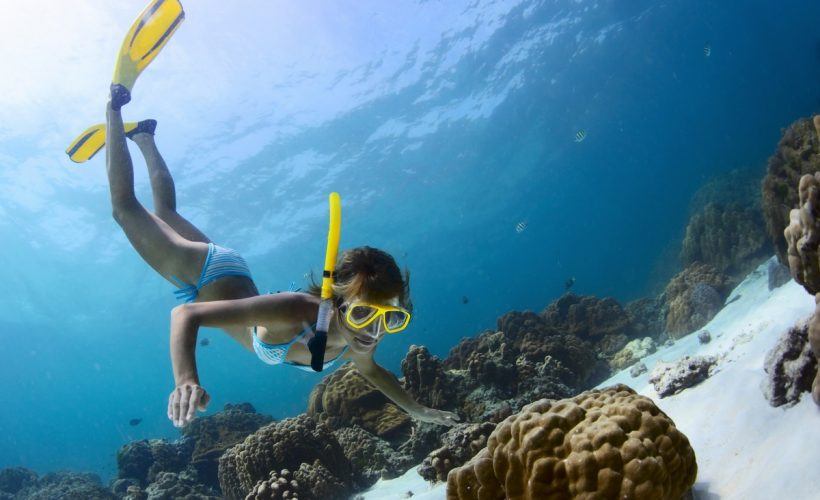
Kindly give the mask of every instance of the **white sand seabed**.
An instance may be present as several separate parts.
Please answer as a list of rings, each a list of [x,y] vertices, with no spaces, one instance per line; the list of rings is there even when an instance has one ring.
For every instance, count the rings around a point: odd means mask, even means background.
[[[711,333],[712,342],[701,345],[696,335],[689,335],[643,359],[650,372],[635,378],[631,377],[628,368],[616,374],[597,387],[622,383],[651,398],[689,439],[697,457],[698,475],[693,491],[697,500],[735,499],[752,500],[759,499],[806,500],[820,498],[820,410],[806,392],[796,406],[771,408],[760,389],[766,375],[763,369],[764,358],[782,333],[813,313],[815,300],[793,281],[772,291],[768,290],[767,264],[763,264],[746,278],[731,294],[724,309],[704,328]],[[660,399],[648,380],[655,363],[676,361],[685,355],[717,355],[720,359],[716,372],[707,380],[676,395]],[[430,485],[412,469],[401,477],[386,481],[381,480],[362,496],[366,499],[404,499],[408,498],[428,500],[445,498],[445,484]]]

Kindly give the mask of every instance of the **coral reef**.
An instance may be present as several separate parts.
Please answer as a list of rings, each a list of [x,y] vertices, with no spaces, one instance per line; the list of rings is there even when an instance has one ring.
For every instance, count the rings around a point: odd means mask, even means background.
[[[711,265],[720,272],[734,277],[737,282],[771,255],[771,244],[766,232],[762,214],[758,207],[748,207],[735,204],[725,205],[710,202],[699,212],[693,215],[688,224],[682,246],[681,260],[685,267],[698,262]]]
[[[29,471],[24,473],[24,483],[18,483],[21,487],[14,496],[9,498],[32,500],[51,500],[55,499],[74,500],[113,500],[117,497],[102,485],[100,479],[96,474],[68,472],[49,473],[33,481]],[[20,469],[16,469],[15,476],[19,477]]]
[[[409,436],[412,422],[410,416],[399,408],[364,378],[352,364],[348,363],[323,379],[312,391],[309,397],[308,414],[327,424],[334,430],[345,426],[358,425],[373,434],[392,442],[402,442]]]
[[[793,278],[811,294],[815,295],[818,306],[810,322],[808,335],[809,343],[816,358],[820,361],[820,256],[818,252],[820,244],[820,188],[820,171],[812,175],[805,175],[800,179],[799,188],[799,208],[790,211],[790,224],[783,232],[788,245],[788,262]],[[815,402],[820,406],[820,371],[812,383],[812,396]]]
[[[511,312],[498,319],[498,332],[485,332],[476,338],[465,339],[452,349],[443,366],[458,375],[451,379],[457,388],[458,413],[471,421],[499,421],[535,399],[566,397],[588,387],[609,373],[606,363],[598,358],[592,344],[573,335],[563,333],[540,316],[531,312]]]
[[[36,484],[38,477],[34,471],[21,467],[16,467],[12,468],[7,468],[0,470],[0,492],[8,494],[13,496],[18,492],[23,489]]]
[[[445,374],[443,364],[436,356],[432,356],[427,348],[423,346],[411,345],[401,364],[401,369],[404,376],[404,388],[418,402],[426,406],[439,409],[452,408],[455,402],[455,388],[448,380]]]
[[[712,374],[712,368],[717,364],[717,359],[712,356],[686,356],[674,363],[658,363],[653,370],[649,380],[654,386],[656,391],[661,398],[676,394],[705,380]]]
[[[572,293],[566,293],[546,308],[541,314],[548,324],[562,332],[571,334],[585,340],[597,343],[602,339],[609,336],[625,336],[631,323],[629,317],[622,307],[615,299],[609,298],[600,299],[592,296],[579,296]],[[619,350],[623,345],[614,350]]]
[[[358,484],[365,486],[370,486],[381,478],[390,479],[398,476],[404,472],[416,462],[411,455],[398,452],[391,448],[388,442],[376,436],[357,426],[342,428],[333,432],[341,446],[345,455],[350,462]]]
[[[622,350],[617,353],[610,362],[611,367],[615,370],[620,370],[630,366],[645,357],[655,352],[657,347],[654,341],[651,337],[646,337],[642,339],[636,339],[628,343]]]
[[[462,467],[453,470],[448,474],[447,499],[556,498],[621,498],[654,499],[680,498],[694,483],[697,470],[694,452],[685,436],[679,432],[672,421],[647,398],[637,394],[626,386],[620,385],[601,390],[588,391],[571,399],[558,401],[540,400],[524,407],[521,412],[504,420],[489,437],[487,447]]]
[[[783,232],[787,245],[788,264],[792,275],[797,283],[803,286],[809,294],[816,295],[820,290],[820,257],[817,252],[820,241],[820,171],[813,175],[806,175],[801,178],[799,184],[799,208],[793,209],[790,213],[790,222]]]
[[[820,139],[813,123],[808,119],[800,119],[793,123],[785,130],[774,154],[768,161],[767,172],[762,188],[763,200],[762,205],[768,233],[781,263],[787,264],[787,243],[783,236],[783,231],[789,224],[791,209],[798,206],[799,199],[798,188],[800,178],[806,174],[812,174],[820,169]]]
[[[419,468],[419,475],[430,481],[446,481],[449,471],[456,467],[461,466],[486,446],[488,437],[495,429],[496,425],[489,422],[469,424],[460,424],[450,429],[442,437],[443,446],[430,453],[424,460]]]
[[[343,500],[348,496],[345,492],[345,485],[338,480],[332,473],[317,460],[313,464],[302,463],[296,471],[292,473],[287,469],[270,472],[268,479],[259,481],[247,496],[247,500],[301,499]]]
[[[222,411],[209,416],[198,418],[183,429],[183,435],[186,441],[190,441],[192,449],[190,456],[190,465],[197,473],[199,481],[214,488],[218,488],[218,469],[219,457],[229,448],[238,443],[264,425],[270,423],[273,419],[269,416],[257,413],[252,405],[248,403],[235,405],[227,404]]]
[[[665,304],[661,297],[655,298],[643,298],[627,303],[624,309],[630,319],[631,331],[630,336],[639,338],[650,337],[657,339],[665,331],[666,323],[666,311]]]
[[[351,489],[352,468],[339,443],[329,427],[304,414],[296,417],[269,424],[263,427],[223,454],[219,462],[219,481],[222,491],[226,498],[233,499],[243,498],[254,489],[258,482],[270,480],[270,471],[298,470],[302,464],[313,464],[317,461],[343,486],[338,490],[342,494],[349,493]]]
[[[190,447],[173,444],[161,439],[151,439],[131,442],[121,447],[117,454],[118,478],[129,478],[137,480],[142,487],[153,481],[160,472],[178,472],[183,470],[187,465],[190,458]]]
[[[729,284],[728,278],[710,265],[702,263],[696,263],[691,265],[672,279],[666,288],[665,294],[668,311],[666,323],[666,331],[672,338],[679,338],[704,326],[722,308],[725,297],[728,292]]]
[[[178,499],[201,500],[217,500],[221,498],[218,492],[204,485],[199,483],[195,475],[184,472],[179,473],[171,472],[159,472],[155,479],[144,491],[147,496],[147,500],[174,500]]]
[[[782,335],[771,351],[767,354],[764,365],[764,370],[768,374],[762,388],[765,396],[772,406],[792,405],[798,403],[802,393],[811,391],[812,383],[818,371],[818,363],[812,351],[808,341],[809,326],[806,322],[791,328]]]

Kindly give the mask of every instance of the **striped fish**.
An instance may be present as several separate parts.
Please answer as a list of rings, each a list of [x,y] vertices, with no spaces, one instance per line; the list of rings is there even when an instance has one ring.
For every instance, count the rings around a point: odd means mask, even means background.
[[[584,129],[582,129],[576,132],[574,142],[579,143],[583,141],[586,137],[587,133]]]
[[[521,233],[525,231],[527,227],[527,222],[525,221],[521,221],[517,223],[515,227],[515,231],[520,234]]]
[[[712,49],[710,43],[708,42],[704,45],[703,50],[703,52],[705,57],[710,57]]]

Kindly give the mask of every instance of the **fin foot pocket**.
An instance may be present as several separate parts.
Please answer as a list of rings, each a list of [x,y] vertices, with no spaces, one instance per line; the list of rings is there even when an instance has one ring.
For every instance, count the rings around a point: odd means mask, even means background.
[[[110,88],[111,106],[114,111],[120,111],[121,108],[131,100],[131,95],[129,90],[124,86],[120,84],[112,83]]]
[[[125,136],[131,140],[136,135],[142,133],[148,133],[146,134],[154,135],[157,124],[157,121],[153,119],[148,119],[138,122],[133,129],[126,131]]]

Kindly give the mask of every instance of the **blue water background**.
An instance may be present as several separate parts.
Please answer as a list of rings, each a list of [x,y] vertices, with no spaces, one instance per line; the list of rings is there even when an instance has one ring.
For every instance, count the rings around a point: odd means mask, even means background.
[[[712,176],[743,166],[762,171],[785,125],[820,109],[820,3],[813,1],[463,1],[242,3],[242,9],[222,2],[185,2],[189,18],[139,83],[125,116],[158,118],[157,141],[176,177],[180,210],[218,243],[244,253],[262,290],[279,291],[318,267],[323,258],[328,191],[340,191],[344,203],[343,248],[367,244],[388,250],[411,271],[416,317],[406,333],[389,337],[379,347],[377,361],[396,373],[409,344],[422,344],[441,357],[461,338],[495,326],[496,318],[508,310],[540,310],[563,292],[566,278],[576,277],[575,292],[629,300],[657,291],[660,255],[674,252],[683,234],[691,195]],[[102,157],[80,167],[69,163],[60,149],[85,126],[102,119],[103,94],[93,103],[67,99],[34,134],[15,134],[10,123],[0,135],[0,159],[6,185],[0,203],[0,275],[5,286],[0,296],[0,466],[22,465],[43,471],[65,468],[96,471],[107,478],[116,473],[115,450],[130,439],[179,436],[164,415],[173,382],[168,355],[168,325],[173,289],[138,258],[111,218]],[[202,384],[212,393],[211,413],[229,402],[249,402],[278,419],[304,411],[309,390],[322,376],[263,364],[219,332],[205,329],[210,345],[197,351]],[[133,1],[111,9],[111,24],[75,27],[117,40],[143,2]],[[113,60],[83,56],[61,46],[74,65],[107,75]],[[75,95],[71,76],[48,73],[55,95]],[[135,160],[138,193],[149,204],[150,193],[141,158]],[[576,131],[584,129],[585,141],[574,143]]]

